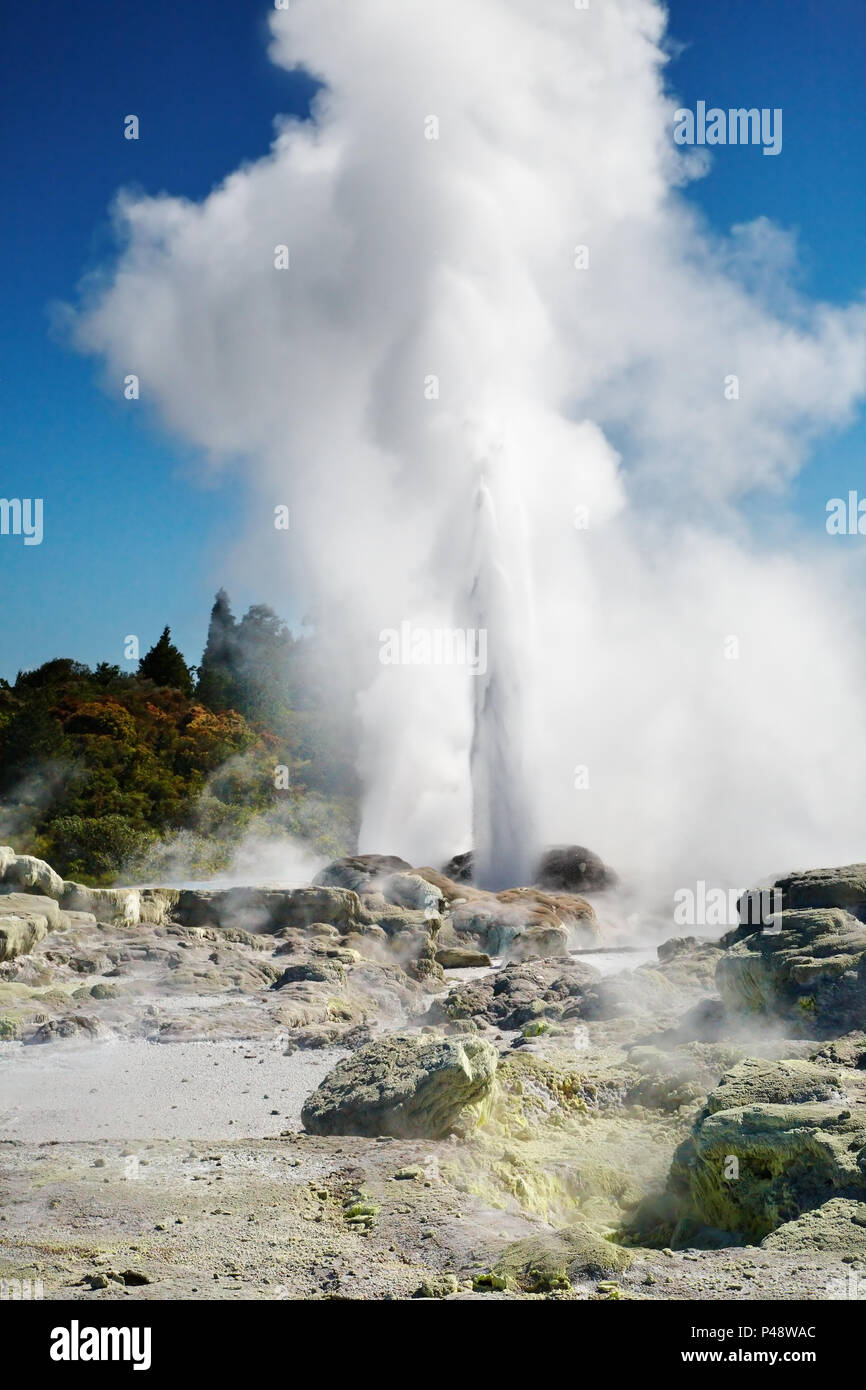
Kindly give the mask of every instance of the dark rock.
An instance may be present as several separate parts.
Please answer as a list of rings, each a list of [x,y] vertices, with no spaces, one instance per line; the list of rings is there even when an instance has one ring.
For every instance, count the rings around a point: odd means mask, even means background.
[[[442,872],[449,879],[459,883],[472,883],[473,857],[472,851],[454,855],[443,868]]]
[[[98,1019],[89,1016],[79,1015],[72,1015],[59,1019],[49,1020],[38,1027],[36,1031],[23,1039],[26,1044],[39,1044],[62,1040],[89,1038],[93,1039],[98,1037],[100,1031]]]
[[[481,979],[460,984],[442,1001],[436,1001],[431,1010],[432,1018],[455,1020],[479,1019],[493,1026],[508,1030],[517,1029],[538,1018],[559,1019],[570,1005],[577,1006],[584,995],[601,977],[593,966],[570,959],[564,960],[537,960],[508,966]]]
[[[544,889],[563,892],[579,892],[598,891],[614,886],[617,881],[616,875],[608,869],[598,855],[581,846],[560,846],[550,848],[542,855],[535,875],[538,886]]]
[[[290,984],[301,982],[319,982],[332,984],[342,984],[346,974],[339,963],[322,959],[300,963],[287,967],[272,985],[271,989],[278,990]]]

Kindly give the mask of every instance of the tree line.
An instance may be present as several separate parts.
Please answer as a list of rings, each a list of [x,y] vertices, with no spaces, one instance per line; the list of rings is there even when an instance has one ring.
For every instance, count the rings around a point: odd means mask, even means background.
[[[213,605],[204,653],[198,666],[188,664],[166,628],[132,673],[104,662],[93,668],[68,658],[58,658],[0,685],[0,841],[47,858],[63,875],[96,883],[160,870],[182,844],[193,876],[201,876],[225,866],[237,841],[253,826],[262,834],[290,832],[327,854],[351,849],[357,821],[356,736],[352,708],[330,692],[322,645],[315,634],[297,638],[271,608],[257,604],[236,620],[227,594],[221,589]]]

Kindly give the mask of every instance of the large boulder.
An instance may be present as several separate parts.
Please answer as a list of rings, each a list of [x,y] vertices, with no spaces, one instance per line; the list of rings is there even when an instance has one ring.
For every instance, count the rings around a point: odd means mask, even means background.
[[[568,958],[569,952],[570,935],[567,927],[559,923],[532,925],[513,939],[507,951],[509,960],[517,962],[555,957]]]
[[[389,876],[383,881],[381,891],[388,903],[403,908],[425,912],[431,915],[438,915],[446,908],[446,900],[441,891],[419,874],[399,872]]]
[[[448,945],[438,947],[435,953],[435,958],[438,964],[444,969],[477,969],[491,966],[491,959],[487,954],[456,945]]]
[[[473,855],[470,850],[453,856],[443,868],[442,873],[452,881],[466,884],[471,883],[473,871]]]
[[[445,874],[426,866],[412,870],[414,874],[422,878],[438,890],[445,902],[450,905],[456,901],[464,901],[470,898],[484,896],[483,891],[472,886],[468,881],[450,878]]]
[[[140,890],[127,888],[93,888],[70,881],[64,881],[61,903],[64,911],[90,913],[101,923],[115,923],[131,926],[137,925],[143,920],[142,913],[142,894]]]
[[[539,887],[558,892],[585,892],[598,891],[614,886],[618,878],[595,853],[581,846],[568,845],[549,848],[542,856],[537,867],[535,878]]]
[[[3,847],[3,857],[0,863],[3,884],[10,888],[54,899],[59,902],[64,894],[64,881],[45,861],[29,855],[17,855],[7,847]]]
[[[555,892],[578,893],[597,891],[614,886],[618,878],[595,853],[581,846],[566,845],[551,847],[542,854],[535,872],[535,886]],[[443,875],[453,882],[468,884],[472,882],[474,865],[472,851],[455,855],[443,868]]]
[[[861,863],[835,868],[827,868],[791,873],[777,880],[774,886],[782,892],[782,907],[797,910],[811,908],[853,908],[866,906],[866,864]]]
[[[552,931],[547,937],[539,936],[542,949],[528,947],[527,954],[563,954],[563,940],[569,945],[595,945],[599,938],[599,929],[592,906],[581,898],[565,894],[548,894],[532,888],[521,888],[495,893],[476,893],[465,901],[452,905],[451,926],[455,932],[468,934],[480,939],[480,948],[493,955],[511,954],[515,939],[533,928],[565,928],[565,939],[560,932]]]
[[[164,923],[170,920],[172,910],[179,896],[176,891],[164,889],[94,888],[61,878],[49,864],[33,856],[15,854],[11,847],[0,847],[0,888],[38,896],[59,903],[65,912],[83,912],[91,914],[100,922],[137,925],[141,922]]]
[[[57,902],[52,898],[24,892],[0,892],[0,961],[11,960],[19,956],[29,954],[38,943],[46,937],[49,932],[63,925],[61,914]]]
[[[411,872],[411,864],[397,856],[374,854],[365,854],[344,857],[330,863],[317,873],[313,881],[315,885],[328,887],[349,889],[359,893],[375,890],[380,887],[383,880],[396,873]]]
[[[366,1046],[338,1064],[308,1099],[301,1114],[306,1131],[324,1135],[347,1134],[374,1136],[441,1138],[459,1128],[470,1129],[477,1119],[476,1109],[492,1091],[498,1056],[491,1044],[471,1036],[438,1039],[412,1035],[394,1035]]]
[[[719,992],[729,1010],[785,1020],[796,1035],[834,1037],[861,1025],[866,1017],[866,925],[841,907],[820,907],[785,911],[779,916],[780,930],[772,932],[754,932],[735,942],[719,960],[715,978]]]
[[[324,923],[335,926],[343,933],[353,930],[361,915],[361,903],[356,892],[341,888],[316,886],[294,890],[259,888],[248,888],[185,890],[180,892],[175,912],[178,921],[187,926],[239,927],[252,932],[276,932],[286,929],[301,929]]]
[[[55,899],[25,892],[14,892],[0,889],[0,915],[28,916],[32,915],[44,918],[49,929],[54,931],[63,925],[61,910]]]
[[[834,1253],[866,1262],[866,1201],[835,1197],[816,1208],[805,1211],[801,1216],[780,1226],[761,1242],[762,1248],[783,1254]]]
[[[679,1147],[671,1167],[670,1188],[684,1202],[678,1237],[687,1240],[702,1227],[728,1232],[733,1240],[760,1241],[785,1223],[798,1220],[806,1212],[837,1196],[861,1203],[866,1199],[866,1077],[856,1070],[830,1067],[805,1060],[767,1061],[747,1059],[725,1074],[696,1121],[692,1136]]]

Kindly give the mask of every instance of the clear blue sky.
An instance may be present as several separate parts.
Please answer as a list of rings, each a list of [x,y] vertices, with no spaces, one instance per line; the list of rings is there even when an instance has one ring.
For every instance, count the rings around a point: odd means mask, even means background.
[[[5,285],[0,340],[0,497],[44,497],[51,542],[33,548],[0,536],[0,675],[7,677],[57,655],[120,662],[123,635],[134,632],[149,646],[167,621],[190,661],[200,657],[212,595],[222,581],[219,558],[230,543],[242,504],[234,482],[200,487],[194,457],[142,426],[131,412],[102,394],[95,363],[72,354],[50,330],[49,305],[73,299],[80,276],[112,251],[106,210],[122,184],[199,198],[242,161],[267,152],[274,114],[305,112],[312,88],[305,79],[278,71],[266,58],[266,4],[259,0],[151,0],[143,7],[108,0],[7,6],[0,58],[0,98],[5,169],[0,246]],[[684,104],[780,106],[784,111],[784,151],[777,159],[744,158],[739,150],[716,150],[713,171],[688,192],[720,230],[763,214],[799,232],[805,263],[804,289],[816,296],[843,302],[866,291],[866,2],[857,0],[671,0],[672,33],[686,47],[671,65],[671,79]],[[823,527],[824,499],[851,486],[866,491],[866,429],[863,424],[827,446],[798,482],[795,500],[807,524]],[[136,143],[122,139],[122,118],[131,111],[146,119],[145,136]],[[235,606],[278,596],[237,592]]]

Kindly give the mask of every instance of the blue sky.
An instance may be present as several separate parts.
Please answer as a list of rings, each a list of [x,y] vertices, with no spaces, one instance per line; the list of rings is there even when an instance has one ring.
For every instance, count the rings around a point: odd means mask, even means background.
[[[6,287],[0,345],[0,496],[46,498],[46,542],[37,548],[0,536],[0,591],[4,613],[0,674],[7,677],[57,655],[120,662],[126,633],[150,645],[167,621],[190,661],[200,657],[212,595],[223,580],[220,565],[244,513],[238,481],[205,482],[192,453],[145,427],[132,411],[104,395],[97,364],[72,353],[51,325],[50,305],[74,299],[80,275],[111,255],[108,205],[123,184],[199,198],[238,164],[267,152],[276,113],[305,113],[312,85],[271,65],[266,57],[266,4],[256,0],[150,0],[145,8],[93,0],[80,7],[47,0],[7,11],[0,62],[0,96],[6,165],[0,247]],[[671,0],[672,34],[683,46],[670,67],[670,79],[683,105],[770,106],[784,109],[784,150],[776,160],[738,149],[717,149],[711,174],[687,193],[720,231],[763,214],[798,233],[804,266],[802,288],[811,295],[843,303],[866,290],[866,107],[863,102],[866,6],[859,0],[726,0],[725,5]],[[805,526],[823,532],[825,498],[862,486],[866,431],[862,421],[842,438],[828,441],[797,483],[792,498]],[[122,118],[131,111],[142,116],[142,139],[123,140]],[[236,608],[277,594],[234,592]]]

